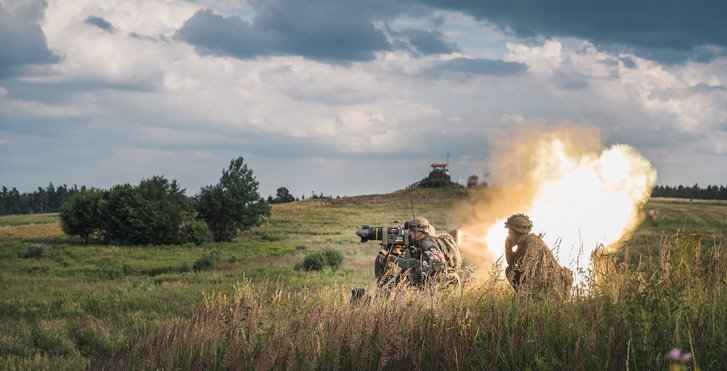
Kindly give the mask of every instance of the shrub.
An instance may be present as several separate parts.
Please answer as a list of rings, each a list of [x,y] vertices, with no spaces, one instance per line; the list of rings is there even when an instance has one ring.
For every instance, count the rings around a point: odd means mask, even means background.
[[[322,270],[326,266],[330,267],[334,270],[339,268],[343,260],[343,255],[339,250],[328,248],[318,251],[312,252],[306,255],[301,265],[296,265],[295,269],[303,269],[307,271],[313,270],[318,271]]]
[[[40,259],[45,256],[45,251],[43,246],[37,245],[33,245],[26,247],[25,251],[19,252],[18,257],[22,259],[31,259],[29,258]]]
[[[323,255],[327,265],[334,269],[334,270],[338,269],[343,261],[343,255],[340,250],[328,248],[323,250]]]
[[[204,254],[194,262],[193,267],[192,267],[194,271],[198,271],[203,270],[210,269],[217,265],[220,259],[219,252],[215,250],[210,253],[206,253]]]
[[[170,181],[162,176],[155,176],[140,182],[138,186],[128,184],[118,185],[107,191],[87,190],[80,191],[64,204],[61,211],[61,224],[65,233],[71,236],[79,236],[87,244],[92,237],[102,237],[105,242],[134,245],[147,245],[175,244],[191,242],[199,245],[210,240],[211,231],[203,220],[194,220],[194,200],[184,194],[185,190],[180,187],[174,179]]]
[[[210,240],[211,233],[208,226],[204,221],[198,220],[194,220],[187,223],[182,226],[182,242],[193,243],[198,246]]]
[[[67,202],[62,205],[60,215],[62,229],[67,234],[71,236],[78,236],[83,240],[84,244],[88,244],[90,237],[99,231],[100,227],[100,206],[103,193],[93,190],[86,190],[84,189],[73,195]]]
[[[114,187],[104,195],[100,208],[101,224],[105,240],[109,242],[138,245],[149,244],[162,244],[179,243],[181,228],[186,217],[192,209],[191,201],[184,194],[184,189],[180,188],[175,180],[169,181],[161,176],[155,176],[150,179],[144,180],[136,187],[127,184]]]
[[[302,264],[302,268],[307,271],[313,270],[318,271],[322,270],[325,265],[324,255],[320,252],[313,252],[306,255],[304,259]]]
[[[181,264],[180,265],[177,270],[179,273],[188,272],[192,270],[192,266],[187,262],[185,262]]]

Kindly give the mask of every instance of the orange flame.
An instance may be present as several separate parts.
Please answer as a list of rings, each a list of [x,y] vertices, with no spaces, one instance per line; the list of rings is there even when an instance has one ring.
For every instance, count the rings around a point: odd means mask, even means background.
[[[468,240],[479,240],[484,243],[491,262],[504,256],[504,241],[508,231],[504,227],[505,219],[511,214],[520,212],[529,215],[534,224],[533,233],[544,233],[543,239],[554,251],[561,265],[568,267],[575,272],[589,268],[591,264],[591,254],[601,246],[607,249],[613,249],[639,225],[641,208],[648,199],[656,179],[656,171],[647,160],[634,149],[626,145],[616,145],[604,150],[586,150],[579,145],[579,136],[560,130],[534,137],[527,147],[529,151],[511,152],[505,155],[510,157],[502,161],[517,168],[516,174],[510,174],[510,184],[503,185],[504,190],[485,205],[476,206],[493,209],[486,218],[468,223],[462,229]]]

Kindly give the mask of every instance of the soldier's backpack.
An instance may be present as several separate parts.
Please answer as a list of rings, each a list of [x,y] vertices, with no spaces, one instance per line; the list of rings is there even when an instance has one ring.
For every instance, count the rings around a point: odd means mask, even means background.
[[[440,250],[445,256],[447,263],[447,267],[457,272],[461,269],[462,260],[461,255],[456,243],[452,236],[448,234],[442,234],[444,235],[439,235],[434,238]]]

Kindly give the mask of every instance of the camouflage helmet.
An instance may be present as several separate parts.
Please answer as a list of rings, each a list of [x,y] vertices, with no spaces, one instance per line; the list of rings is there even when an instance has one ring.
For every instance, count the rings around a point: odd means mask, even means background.
[[[513,230],[520,233],[528,233],[532,230],[533,224],[529,217],[527,215],[519,213],[512,215],[507,219],[505,223],[505,227]]]
[[[435,233],[434,227],[432,227],[427,219],[423,217],[416,217],[406,221],[404,225],[404,229],[422,231],[433,236]]]

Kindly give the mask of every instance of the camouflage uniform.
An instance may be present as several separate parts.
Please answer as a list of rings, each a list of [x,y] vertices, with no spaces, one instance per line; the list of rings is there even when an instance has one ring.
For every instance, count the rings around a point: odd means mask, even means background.
[[[407,257],[402,254],[396,255],[382,250],[378,255],[375,262],[375,273],[378,283],[385,283],[392,277],[400,272],[408,269],[411,274],[410,279],[414,284],[422,284],[427,278],[435,275],[440,271],[446,270],[446,264],[445,257],[433,237],[429,233],[434,231],[425,218],[420,217],[407,221],[405,228],[426,233],[419,241],[410,241],[415,249],[412,252],[411,256]]]
[[[419,244],[420,258],[422,262],[421,264],[423,268],[421,273],[427,276],[431,276],[439,272],[446,270],[446,262],[444,254],[440,249],[433,236],[428,235],[423,237]]]
[[[506,227],[512,230],[506,241],[505,252],[508,265],[506,269],[506,277],[516,291],[528,293],[545,293],[565,297],[569,295],[573,280],[572,273],[569,269],[561,267],[553,254],[540,236],[529,232],[532,227],[530,220],[524,214],[516,214],[509,218]],[[513,246],[517,246],[517,251],[512,250]]]

